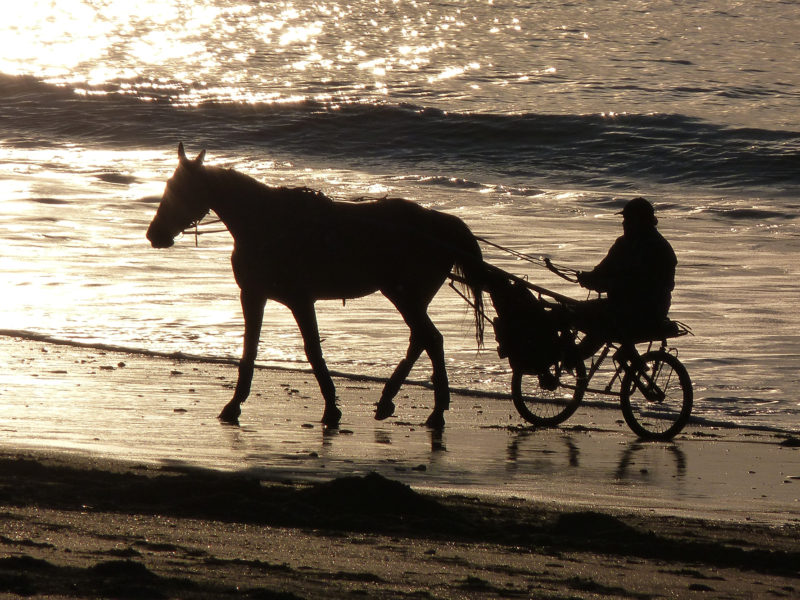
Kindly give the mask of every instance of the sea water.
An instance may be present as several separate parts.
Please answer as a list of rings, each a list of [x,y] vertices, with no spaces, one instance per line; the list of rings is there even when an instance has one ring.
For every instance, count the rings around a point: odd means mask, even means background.
[[[427,2],[377,0],[269,2],[218,0],[89,1],[31,2],[4,4],[0,35],[0,329],[153,352],[181,352],[210,357],[237,357],[241,351],[242,318],[228,258],[233,243],[228,233],[186,234],[171,250],[152,250],[144,235],[183,141],[191,155],[207,148],[207,163],[241,170],[271,185],[306,185],[338,198],[400,196],[461,217],[477,235],[497,244],[579,269],[591,268],[621,232],[619,210],[629,198],[644,194],[656,205],[660,228],[680,259],[671,316],[691,325],[695,335],[675,342],[695,384],[695,415],[710,420],[797,430],[799,410],[800,313],[797,309],[800,237],[800,44],[797,37],[800,5],[792,1],[629,1],[609,3],[474,0]],[[409,332],[389,302],[376,294],[361,300],[317,303],[325,355],[332,370],[386,377],[405,352]],[[509,365],[496,357],[491,339],[482,352],[475,346],[468,307],[454,291],[442,290],[430,311],[444,335],[452,385],[473,390],[509,391]],[[301,340],[288,309],[270,302],[265,318],[259,361],[272,365],[305,367]],[[483,244],[487,261],[559,292],[585,299],[586,293],[543,269]],[[422,357],[411,378],[428,379],[429,363]]]

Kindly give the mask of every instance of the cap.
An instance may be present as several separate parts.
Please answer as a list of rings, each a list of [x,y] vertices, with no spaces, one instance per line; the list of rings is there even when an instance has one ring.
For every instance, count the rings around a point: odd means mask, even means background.
[[[651,203],[643,197],[636,197],[628,202],[623,209],[616,214],[621,214],[625,217],[630,217],[644,221],[650,221],[654,224],[658,222],[655,216],[655,211]]]

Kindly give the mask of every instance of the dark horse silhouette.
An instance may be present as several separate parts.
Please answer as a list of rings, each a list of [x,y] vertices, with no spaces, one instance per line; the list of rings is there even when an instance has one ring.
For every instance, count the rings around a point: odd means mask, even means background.
[[[178,145],[179,165],[168,182],[159,207],[146,235],[155,248],[170,247],[179,233],[201,220],[210,210],[215,212],[233,236],[232,270],[240,288],[245,327],[243,352],[234,396],[218,417],[225,422],[238,423],[242,404],[249,395],[265,305],[269,298],[289,307],[302,333],[305,351],[326,402],[322,422],[328,426],[337,426],[342,414],[336,404],[336,392],[322,353],[314,305],[319,299],[350,299],[380,291],[394,304],[411,330],[408,352],[385,384],[374,418],[383,420],[394,413],[393,399],[424,349],[432,362],[435,406],[426,424],[437,429],[444,425],[444,412],[449,406],[449,390],[441,335],[427,315],[427,307],[453,268],[465,280],[474,302],[477,341],[480,345],[483,337],[481,279],[483,259],[476,239],[461,219],[397,198],[357,202],[334,201],[323,194],[306,188],[275,188],[233,170],[203,165],[205,149],[193,161],[187,158],[182,144]]]

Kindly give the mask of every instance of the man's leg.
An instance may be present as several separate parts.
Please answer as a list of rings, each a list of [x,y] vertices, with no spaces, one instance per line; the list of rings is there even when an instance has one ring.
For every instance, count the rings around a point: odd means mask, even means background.
[[[576,347],[576,359],[583,360],[594,355],[606,342],[609,338],[611,329],[612,313],[611,305],[606,297],[579,302],[572,310],[572,316],[574,324],[578,330],[585,334]]]

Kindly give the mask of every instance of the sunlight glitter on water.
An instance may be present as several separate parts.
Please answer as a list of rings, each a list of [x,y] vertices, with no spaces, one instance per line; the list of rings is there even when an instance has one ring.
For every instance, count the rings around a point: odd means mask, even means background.
[[[295,102],[311,97],[323,101],[347,102],[377,101],[392,91],[418,90],[420,81],[441,84],[481,69],[482,52],[470,42],[464,48],[462,30],[491,28],[494,37],[508,25],[489,18],[491,11],[486,6],[456,7],[407,4],[400,11],[391,3],[355,2],[307,6],[293,2],[246,4],[207,1],[203,3],[183,1],[111,2],[98,11],[82,0],[67,0],[54,9],[47,2],[19,5],[0,28],[3,48],[0,73],[40,75],[55,83],[69,83],[88,95],[112,90],[145,98],[169,97],[190,107],[205,101],[254,103]],[[293,89],[310,81],[327,86],[325,91],[311,94]],[[519,19],[511,18],[514,29],[520,30]],[[464,89],[476,89],[475,84],[464,84]]]
[[[39,1],[9,4],[0,23],[0,73],[34,75],[81,88],[85,93],[114,92],[193,105],[206,101],[247,103],[313,99],[334,103],[410,102],[424,106],[484,112],[622,113],[634,107],[670,114],[677,112],[711,118],[719,116],[748,125],[794,127],[794,97],[764,64],[782,64],[780,80],[797,81],[793,44],[792,9],[778,5],[708,3],[690,10],[685,19],[675,18],[667,5],[654,5],[644,12],[634,5],[566,3],[438,3],[352,1],[323,3],[162,0],[97,2],[66,0],[56,3]],[[637,71],[636,83],[624,74],[626,64]]]

